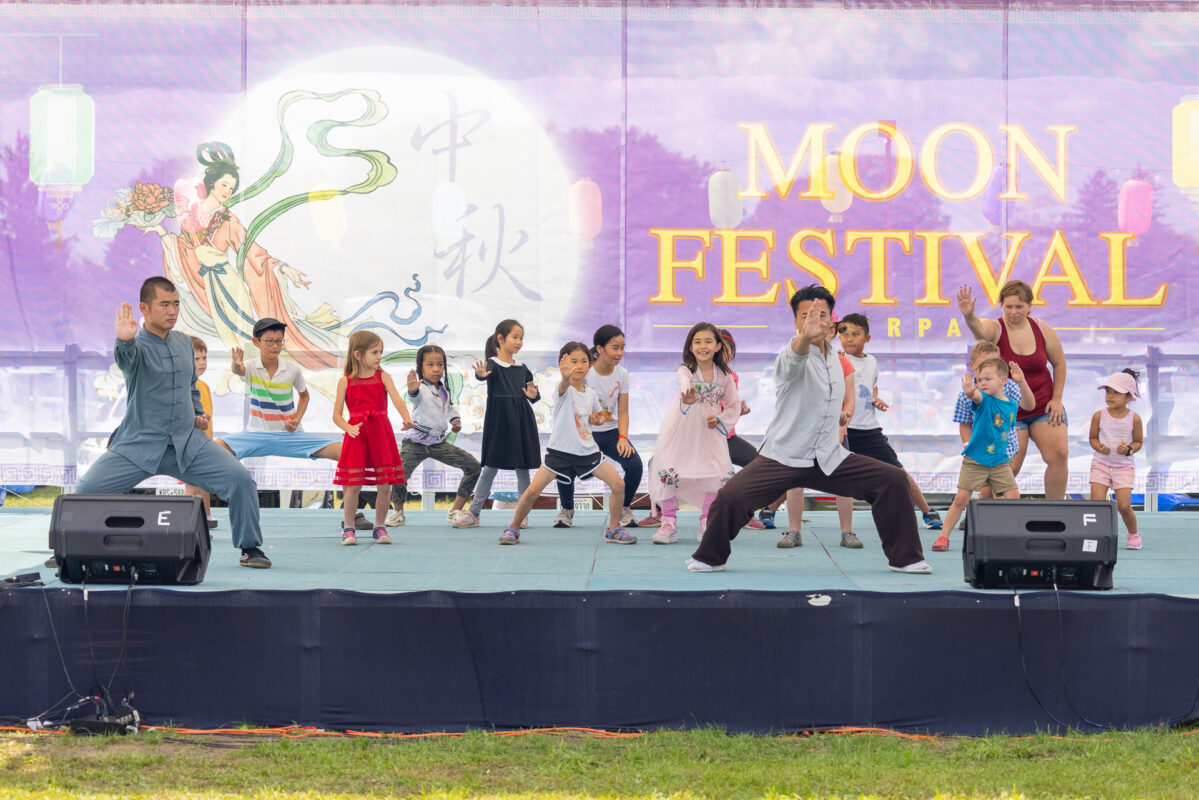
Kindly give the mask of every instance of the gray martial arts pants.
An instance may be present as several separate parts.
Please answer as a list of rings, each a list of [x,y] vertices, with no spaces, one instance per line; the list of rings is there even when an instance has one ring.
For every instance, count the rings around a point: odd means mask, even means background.
[[[168,446],[155,471],[147,472],[124,456],[111,451],[105,452],[80,480],[75,489],[77,494],[126,494],[139,483],[154,475],[167,475],[204,489],[226,501],[229,505],[233,544],[239,548],[246,549],[260,546],[262,542],[256,482],[248,471],[233,455],[206,438],[190,467],[185,470],[180,468],[174,447]]]

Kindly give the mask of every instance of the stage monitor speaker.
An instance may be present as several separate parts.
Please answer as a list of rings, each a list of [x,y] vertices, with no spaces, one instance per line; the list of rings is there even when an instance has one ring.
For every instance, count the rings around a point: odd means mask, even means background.
[[[1005,588],[1046,589],[1055,586],[1062,589],[1110,589],[1113,585],[1112,574],[1117,558],[1117,507],[1113,501],[1071,500],[976,500],[969,501],[966,513],[966,531],[963,550],[964,580],[975,588]]]
[[[64,494],[55,498],[48,540],[59,566],[58,578],[64,582],[127,583],[135,569],[138,584],[198,584],[203,580],[210,556],[209,533],[201,499],[192,496],[93,495]]]

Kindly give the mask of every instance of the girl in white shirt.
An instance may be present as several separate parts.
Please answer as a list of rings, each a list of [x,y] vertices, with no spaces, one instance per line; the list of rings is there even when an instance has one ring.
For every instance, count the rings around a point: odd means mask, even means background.
[[[561,379],[557,387],[557,400],[553,409],[552,431],[543,463],[520,498],[511,524],[500,537],[500,545],[518,544],[520,540],[519,525],[550,481],[571,482],[595,475],[609,487],[613,498],[623,497],[624,483],[611,463],[605,459],[592,434],[591,427],[607,421],[599,396],[585,384],[592,361],[591,353],[582,342],[572,341],[561,347],[559,364]],[[637,539],[620,526],[621,509],[614,501],[609,507],[609,519],[604,538],[606,542],[621,544],[635,544]]]

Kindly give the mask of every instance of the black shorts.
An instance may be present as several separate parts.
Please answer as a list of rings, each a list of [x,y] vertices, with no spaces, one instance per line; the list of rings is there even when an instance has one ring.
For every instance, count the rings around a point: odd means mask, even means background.
[[[865,430],[849,428],[847,433],[848,449],[853,453],[869,457],[900,468],[903,466],[880,428]]]
[[[584,456],[574,455],[551,449],[547,449],[543,463],[546,468],[557,476],[557,481],[561,483],[571,483],[575,480],[583,480],[591,476],[603,462],[605,458],[602,452],[598,452]]]

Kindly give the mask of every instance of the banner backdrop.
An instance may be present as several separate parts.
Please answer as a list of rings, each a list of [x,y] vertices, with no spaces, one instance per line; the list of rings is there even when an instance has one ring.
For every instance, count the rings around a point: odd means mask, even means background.
[[[1195,351],[1196,209],[1187,197],[1199,184],[1199,20],[1176,3],[1114,4],[1104,11],[1058,3],[1048,11],[994,4],[844,8],[839,4],[568,3],[391,5],[251,4],[4,4],[0,68],[0,482],[69,484],[94,459],[123,411],[123,381],[111,361],[113,311],[151,274],[171,276],[183,298],[182,329],[208,341],[217,433],[240,429],[244,413],[239,381],[227,368],[230,347],[249,348],[252,321],[268,315],[288,322],[287,355],[307,369],[315,397],[305,427],[333,432],[330,398],[349,333],[366,326],[383,335],[395,374],[406,375],[414,350],[426,341],[443,345],[463,379],[464,441],[475,447],[485,396],[467,372],[498,320],[514,316],[526,327],[524,358],[547,385],[556,380],[556,348],[612,322],[626,331],[632,376],[631,433],[643,451],[651,448],[689,326],[706,319],[732,331],[748,414],[737,430],[756,440],[770,417],[772,357],[794,331],[787,300],[795,287],[819,281],[837,294],[837,312],[866,314],[880,365],[884,428],[925,489],[953,491],[961,446],[950,413],[971,338],[953,296],[969,285],[987,316],[1003,282],[1018,277],[1035,287],[1035,315],[1059,331],[1068,357],[1072,492],[1087,491],[1088,429],[1102,375],[1128,366],[1140,371],[1148,445],[1138,461],[1138,486],[1154,491],[1199,490],[1191,368]],[[325,486],[331,473],[323,464],[254,464],[265,485]],[[207,164],[235,161],[228,194],[204,182]],[[1032,456],[1020,478],[1024,491],[1038,491],[1043,466]]]

